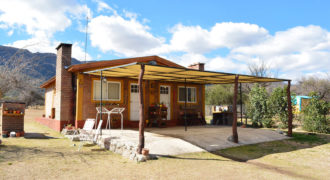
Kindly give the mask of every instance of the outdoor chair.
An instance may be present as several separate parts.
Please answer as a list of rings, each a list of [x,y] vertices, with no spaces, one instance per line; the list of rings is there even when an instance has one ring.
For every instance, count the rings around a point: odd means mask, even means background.
[[[96,121],[95,119],[87,119],[84,124],[83,128],[81,129],[76,130],[74,133],[74,135],[76,135],[81,133],[85,133],[93,130],[94,125]]]
[[[80,142],[80,144],[78,150],[79,152],[82,147],[85,141],[86,142],[92,142],[94,144],[96,143],[99,135],[100,135],[101,129],[102,124],[103,120],[100,120],[100,121],[96,130],[97,131],[86,131],[80,134],[79,138]]]

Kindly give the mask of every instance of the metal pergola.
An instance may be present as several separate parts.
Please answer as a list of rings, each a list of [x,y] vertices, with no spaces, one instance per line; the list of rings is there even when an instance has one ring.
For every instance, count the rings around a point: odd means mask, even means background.
[[[140,103],[139,140],[139,152],[141,152],[144,145],[144,115],[143,111],[144,107],[143,100],[143,95],[142,80],[151,80],[184,83],[186,89],[185,93],[187,93],[186,83],[207,85],[208,84],[234,84],[234,90],[233,113],[234,118],[232,127],[233,135],[233,141],[238,143],[237,124],[237,110],[236,103],[237,105],[238,84],[240,84],[240,92],[242,83],[253,83],[276,82],[280,82],[287,81],[288,83],[287,93],[288,101],[288,113],[289,117],[288,122],[288,136],[292,136],[292,113],[290,89],[291,80],[287,79],[272,78],[230,73],[207,71],[202,71],[185,68],[172,67],[157,65],[152,61],[148,63],[132,63],[124,65],[105,68],[84,72],[86,74],[100,76],[101,84],[101,98],[100,105],[102,110],[102,81],[104,77],[110,77],[125,78],[138,79]],[[186,107],[185,109],[185,130],[187,130]],[[185,108],[187,103],[185,99]],[[101,119],[102,117],[102,112],[101,113]]]

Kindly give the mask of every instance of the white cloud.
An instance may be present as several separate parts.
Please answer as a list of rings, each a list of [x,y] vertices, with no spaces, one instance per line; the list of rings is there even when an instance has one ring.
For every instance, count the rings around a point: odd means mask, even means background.
[[[55,48],[60,42],[53,38],[54,33],[60,31],[64,31],[72,24],[72,20],[83,20],[87,16],[91,16],[91,12],[87,6],[78,4],[75,0],[70,0],[42,1],[36,0],[31,0],[27,1],[21,0],[2,0],[0,3],[0,18],[1,28],[8,29],[8,34],[10,37],[17,28],[24,31],[32,37],[22,40],[18,40],[7,45],[19,48],[29,49],[32,52],[49,52],[56,53]],[[73,43],[73,57],[84,60],[84,52],[77,43]],[[90,55],[87,55],[88,59],[91,59]]]
[[[203,28],[199,26],[184,26],[181,24],[177,25],[169,31],[173,34],[171,41],[171,46],[178,51],[182,51],[194,53],[205,53],[216,49],[225,47],[228,48],[232,48],[237,46],[250,45],[257,43],[265,39],[269,36],[267,30],[258,26],[253,24],[241,23],[223,22],[225,23],[217,23],[209,30]]]
[[[8,31],[7,35],[10,36],[12,36],[14,32],[15,31],[11,30],[9,31]]]
[[[100,15],[92,19],[89,25],[90,29],[90,39],[93,47],[97,47],[104,52],[115,51],[113,52],[128,56],[132,56],[143,55],[147,51],[157,47],[161,46],[164,42],[163,38],[155,37],[147,30],[151,29],[147,26],[142,24],[135,19],[125,19],[122,17],[117,15],[107,16]]]
[[[100,0],[93,0],[93,3],[94,1],[97,5],[97,12],[107,11],[111,12],[115,14],[117,14],[117,11],[110,6],[106,3]]]
[[[81,18],[82,14],[88,13],[88,9],[86,6],[82,6],[78,4],[72,0],[65,0],[47,1],[31,0],[27,1],[21,0],[2,0],[0,3],[0,22],[1,22],[11,28],[15,28],[19,27],[25,29],[27,33],[34,36],[45,35],[48,37],[53,35],[54,32],[60,31],[64,31],[72,23],[71,19],[73,18]],[[71,14],[72,16],[70,20],[69,16],[68,18],[67,13]]]
[[[231,53],[240,56],[242,61],[249,62],[253,57],[257,57],[270,64],[272,68],[276,68],[283,72],[287,72],[292,71],[296,72],[325,70],[326,71],[330,71],[330,63],[329,59],[330,55],[330,33],[326,30],[318,26],[308,26],[304,27],[298,26],[284,31],[278,32],[273,36],[269,37],[265,40],[253,45],[247,46],[240,46],[233,48]]]

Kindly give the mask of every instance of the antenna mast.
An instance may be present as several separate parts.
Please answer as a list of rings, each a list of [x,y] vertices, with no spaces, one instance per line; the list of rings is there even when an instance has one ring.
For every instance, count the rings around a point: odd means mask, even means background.
[[[86,60],[87,48],[87,44],[88,30],[88,16],[86,16],[86,26],[85,39],[85,62],[86,64]]]

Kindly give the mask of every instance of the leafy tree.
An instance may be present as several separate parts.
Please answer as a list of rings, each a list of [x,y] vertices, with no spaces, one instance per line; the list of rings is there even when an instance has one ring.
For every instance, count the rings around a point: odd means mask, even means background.
[[[312,92],[318,93],[317,94],[320,99],[330,102],[330,74],[328,74],[324,77],[317,77],[315,76],[303,77],[299,80],[297,85],[293,86],[293,89],[297,94],[301,94],[306,95]]]
[[[269,112],[268,103],[268,95],[266,89],[258,84],[257,84],[252,87],[252,88],[249,94],[249,98],[248,113],[252,121],[252,126],[257,127],[263,127],[261,126],[271,127],[273,124],[271,113]]]
[[[310,96],[312,96],[312,97],[309,103],[303,111],[304,115],[303,120],[303,129],[307,130],[308,131],[324,133],[329,133],[330,131],[329,122],[329,118],[327,118],[327,114],[329,111],[329,106],[330,106],[329,102],[327,102],[323,100],[322,101],[318,95],[317,97],[317,93],[313,92]]]
[[[287,113],[288,108],[287,89],[287,87],[281,88],[282,87],[278,87],[274,89],[269,99],[268,103],[270,110],[269,112],[272,117],[275,117],[281,121],[279,122],[281,122],[279,126],[282,128],[287,128],[288,126],[288,111]],[[294,99],[293,97],[292,100]]]
[[[206,87],[206,104],[211,105],[232,104],[233,102],[233,86],[231,85],[211,85]]]

